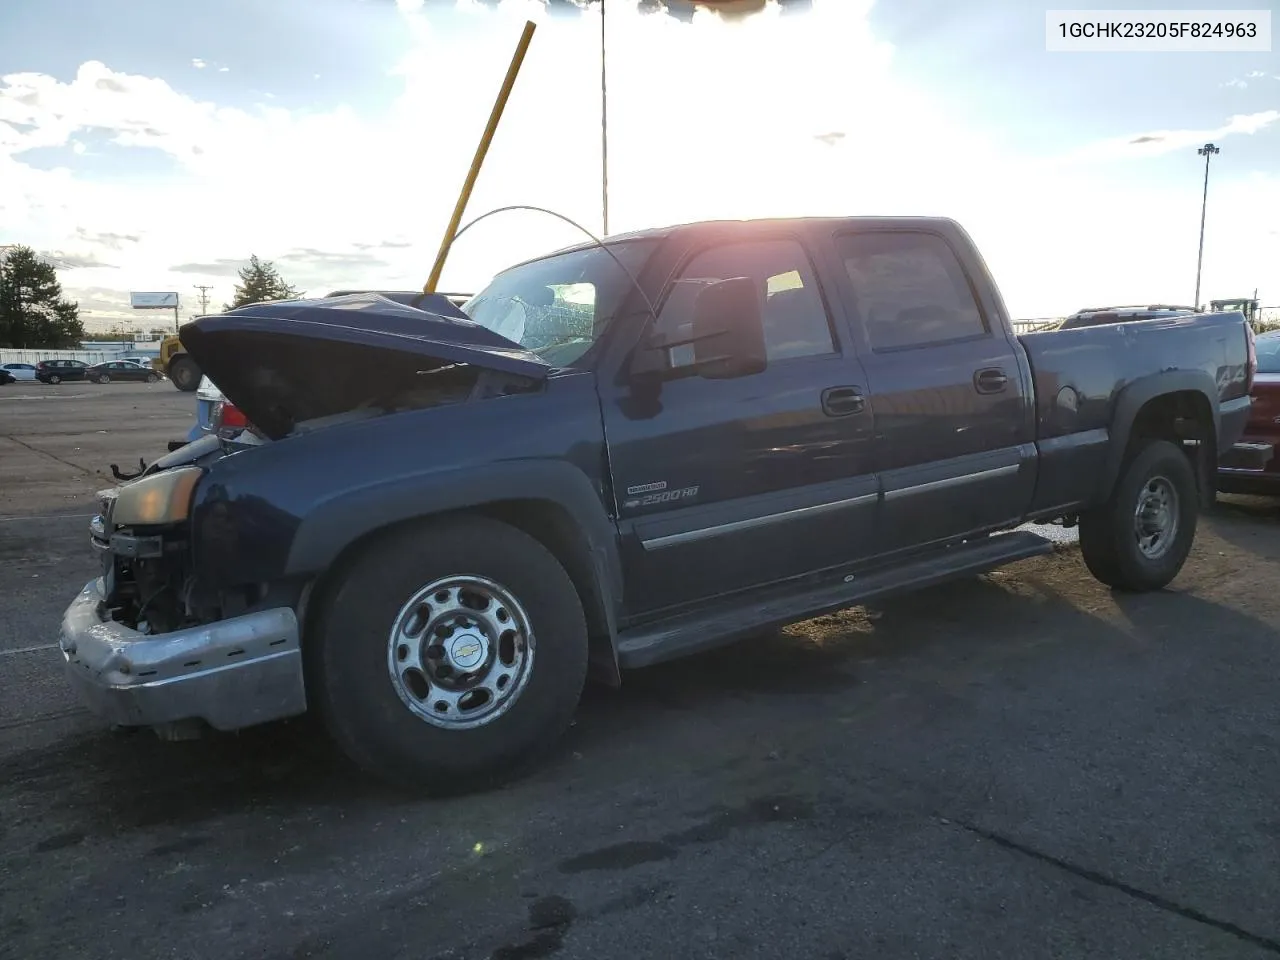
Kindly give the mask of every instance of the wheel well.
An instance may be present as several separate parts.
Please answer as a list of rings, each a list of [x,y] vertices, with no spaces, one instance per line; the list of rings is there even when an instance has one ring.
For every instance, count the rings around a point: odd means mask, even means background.
[[[1192,462],[1202,498],[1206,503],[1211,500],[1216,483],[1217,448],[1216,427],[1211,406],[1206,396],[1197,390],[1183,390],[1160,395],[1146,402],[1139,410],[1132,427],[1126,451],[1126,461],[1132,456],[1138,444],[1145,439],[1161,439],[1170,441],[1182,448]]]
[[[448,518],[470,515],[484,516],[508,524],[535,538],[554,555],[568,573],[582,603],[588,630],[592,671],[598,679],[615,686],[620,682],[605,598],[596,577],[589,544],[570,514],[562,507],[552,501],[532,499],[517,499],[492,502],[471,507],[399,520],[367,532],[346,546],[330,565],[313,581],[303,613],[304,635],[311,618],[322,604],[310,600],[327,596],[326,585],[339,575],[352,560],[379,539],[408,524],[429,523]]]

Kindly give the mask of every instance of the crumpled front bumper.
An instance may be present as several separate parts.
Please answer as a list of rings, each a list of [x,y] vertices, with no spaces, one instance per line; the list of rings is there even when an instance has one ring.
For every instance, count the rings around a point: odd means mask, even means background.
[[[116,724],[126,726],[151,726],[198,719],[219,730],[234,730],[303,713],[306,709],[298,625],[294,611],[284,606],[152,637],[104,617],[102,579],[89,582],[63,614],[60,642],[68,678],[90,709]]]

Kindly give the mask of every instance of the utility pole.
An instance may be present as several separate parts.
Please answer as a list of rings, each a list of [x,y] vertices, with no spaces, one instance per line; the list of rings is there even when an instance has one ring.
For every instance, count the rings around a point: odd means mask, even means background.
[[[209,285],[193,285],[195,289],[200,291],[199,301],[202,315],[206,314],[209,300],[209,296],[208,292],[213,288]]]
[[[607,237],[609,233],[608,190],[608,122],[606,51],[606,0],[600,0],[601,8],[600,23],[601,27],[600,46],[601,68],[601,122],[602,144],[602,236]]]
[[[1200,228],[1199,251],[1197,265],[1195,296],[1194,305],[1197,311],[1200,309],[1200,300],[1201,278],[1207,203],[1207,193],[1210,159],[1212,155],[1220,153],[1220,149],[1211,143],[1207,143],[1197,150],[1198,155],[1205,156],[1205,165],[1201,223]]]

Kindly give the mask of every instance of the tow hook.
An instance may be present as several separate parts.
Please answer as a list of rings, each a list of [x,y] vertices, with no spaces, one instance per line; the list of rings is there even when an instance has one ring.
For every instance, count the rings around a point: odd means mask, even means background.
[[[132,474],[123,474],[115,463],[110,464],[110,468],[113,476],[117,481],[126,482],[140,477],[146,471],[147,466],[144,460],[140,457],[139,462],[139,472]]]

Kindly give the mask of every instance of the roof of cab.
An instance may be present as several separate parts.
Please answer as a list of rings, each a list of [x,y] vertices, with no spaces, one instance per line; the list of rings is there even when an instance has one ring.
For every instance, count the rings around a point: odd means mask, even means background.
[[[956,221],[947,217],[905,216],[812,216],[806,217],[726,219],[693,221],[614,234],[597,241],[593,239],[576,243],[512,264],[501,272],[553,257],[593,248],[600,244],[611,245],[643,240],[662,240],[683,232],[714,232],[720,230],[737,230],[770,227],[807,227],[819,224],[854,227],[858,226],[943,227],[962,229]]]

